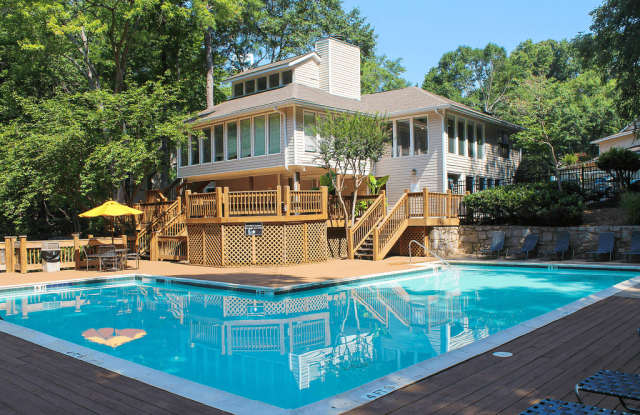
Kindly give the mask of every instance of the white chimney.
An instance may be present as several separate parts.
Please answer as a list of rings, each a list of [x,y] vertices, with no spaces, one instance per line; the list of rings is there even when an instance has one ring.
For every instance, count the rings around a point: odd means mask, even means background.
[[[319,79],[319,84],[320,88],[332,94],[360,100],[361,93],[360,86],[360,48],[338,39],[331,37],[318,40],[315,45],[315,50],[321,59]]]

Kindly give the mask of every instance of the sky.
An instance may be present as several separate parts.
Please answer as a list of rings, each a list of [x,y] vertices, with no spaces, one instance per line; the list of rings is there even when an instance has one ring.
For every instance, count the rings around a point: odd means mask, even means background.
[[[413,84],[421,85],[427,70],[436,65],[443,54],[456,49],[460,44],[482,49],[489,41],[501,45],[510,53],[521,41],[529,39],[533,41],[571,39],[581,32],[588,32],[591,21],[589,12],[601,4],[601,0],[402,0],[343,0],[343,6],[347,11],[357,6],[378,35],[376,53],[386,55],[391,58],[402,58],[403,66],[408,70],[403,76]]]

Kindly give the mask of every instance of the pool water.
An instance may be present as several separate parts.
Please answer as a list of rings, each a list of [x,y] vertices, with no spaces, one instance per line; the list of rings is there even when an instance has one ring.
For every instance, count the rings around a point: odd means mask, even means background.
[[[0,292],[0,315],[7,321],[112,355],[238,395],[284,408],[296,408],[348,390],[395,371],[458,348],[633,277],[637,274],[622,271],[525,268],[517,267],[456,266],[442,272],[420,271],[397,275],[389,279],[343,285],[286,295],[267,296],[206,288],[145,278],[129,279],[110,283],[49,287],[42,293]]]

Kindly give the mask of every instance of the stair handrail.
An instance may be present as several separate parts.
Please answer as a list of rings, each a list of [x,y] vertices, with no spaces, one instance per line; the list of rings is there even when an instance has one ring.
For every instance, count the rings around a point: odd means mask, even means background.
[[[405,192],[402,196],[396,203],[389,213],[381,220],[379,222],[374,231],[374,251],[377,255],[374,255],[374,261],[384,256],[391,247],[389,245],[393,242],[395,243],[393,236],[408,222],[409,217],[408,192]],[[404,209],[400,215],[402,217],[402,221],[398,222],[397,226],[388,233],[388,239],[380,238],[380,233],[388,223],[394,223],[390,220],[394,218],[400,208]]]
[[[349,243],[350,250],[349,255],[352,260],[356,252],[376,227],[379,222],[384,216],[386,198],[383,190],[374,201],[367,209],[364,214],[360,217],[353,227],[349,227],[347,236]]]
[[[443,264],[447,266],[445,267],[450,267],[451,265],[448,261],[429,249],[423,244],[416,240],[411,240],[409,243],[408,247],[410,260],[410,264],[412,261],[412,256],[411,245],[415,243],[424,249],[426,253],[438,259],[438,263],[439,262]]]
[[[151,222],[137,233],[136,240],[136,247],[138,247],[138,252],[142,241],[145,236],[150,237],[151,232],[159,230],[163,228],[167,223],[171,222],[174,218],[179,216],[183,214],[181,207],[181,199],[177,198],[170,206],[159,215]],[[166,216],[168,216],[170,212],[177,209],[177,212],[168,219],[164,220]],[[158,225],[162,219],[164,222],[160,225],[160,229],[157,229]]]

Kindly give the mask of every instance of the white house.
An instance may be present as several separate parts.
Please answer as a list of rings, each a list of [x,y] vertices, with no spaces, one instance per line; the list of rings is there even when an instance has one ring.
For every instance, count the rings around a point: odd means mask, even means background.
[[[596,144],[599,148],[599,155],[615,147],[628,149],[635,152],[640,152],[640,134],[637,133],[640,128],[640,117],[626,126],[621,130],[618,133],[592,141],[591,144]]]

